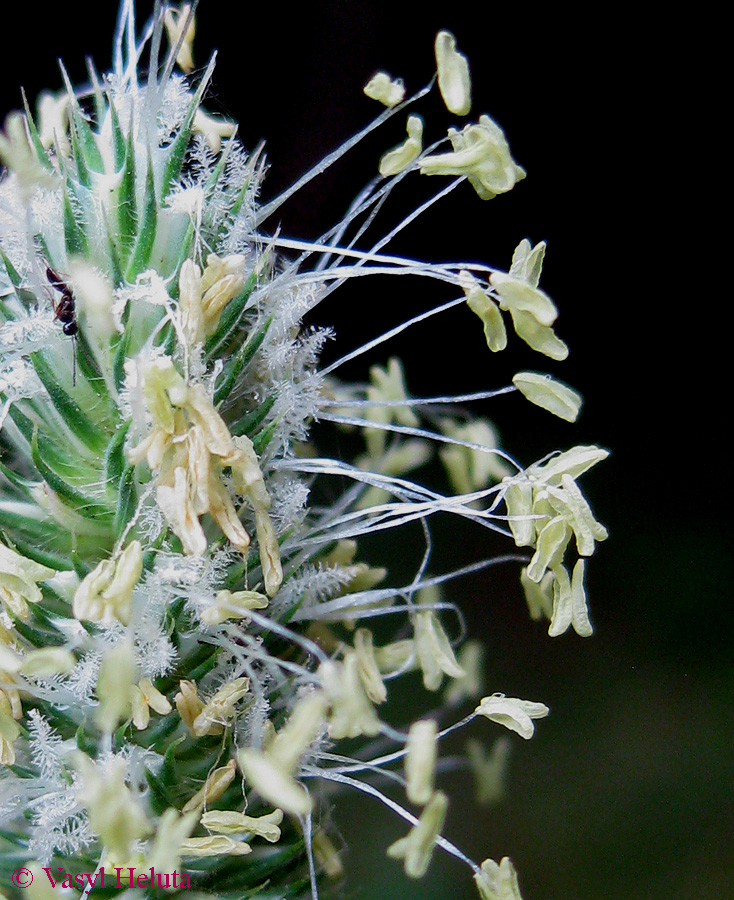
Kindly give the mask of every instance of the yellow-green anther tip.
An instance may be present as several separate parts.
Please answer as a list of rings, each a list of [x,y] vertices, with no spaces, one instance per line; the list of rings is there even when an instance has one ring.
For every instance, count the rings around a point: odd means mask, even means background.
[[[571,388],[547,375],[531,372],[519,372],[513,378],[513,383],[527,399],[557,416],[569,422],[576,422],[582,403],[582,398],[580,394]]]
[[[377,101],[390,108],[398,105],[404,99],[405,93],[404,82],[400,79],[392,79],[386,72],[377,72],[364,87],[364,92],[366,96]]]
[[[468,60],[465,56],[456,50],[456,40],[450,32],[442,31],[437,34],[435,41],[435,53],[437,65],[438,81],[440,92],[448,110],[454,114],[463,116],[468,114],[471,108],[471,83]]]

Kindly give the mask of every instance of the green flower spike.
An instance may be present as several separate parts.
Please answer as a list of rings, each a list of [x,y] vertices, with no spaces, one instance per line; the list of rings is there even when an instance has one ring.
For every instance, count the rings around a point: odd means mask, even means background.
[[[203,106],[215,63],[195,64],[196,4],[156,4],[152,18],[138,34],[133,0],[122,0],[110,70],[78,90],[62,69],[58,90],[5,117],[0,141],[0,443],[0,898],[16,898],[15,871],[29,869],[28,900],[60,900],[69,891],[49,884],[44,871],[71,873],[179,873],[189,898],[315,900],[344,872],[329,821],[342,789],[358,790],[412,824],[408,834],[384,850],[414,879],[425,875],[436,847],[468,867],[484,900],[520,900],[510,860],[475,864],[441,834],[449,800],[441,785],[447,767],[468,775],[466,760],[442,756],[442,736],[482,715],[527,740],[548,706],[486,692],[481,641],[465,641],[453,580],[509,559],[520,561],[530,617],[549,619],[549,635],[592,633],[584,586],[585,561],[607,536],[580,490],[578,478],[608,454],[594,446],[576,447],[524,467],[500,448],[497,429],[468,405],[515,391],[572,422],[582,402],[573,390],[535,373],[518,373],[513,385],[457,395],[415,396],[405,385],[420,383],[383,344],[431,316],[456,317],[447,330],[480,320],[491,352],[507,347],[507,314],[522,340],[558,361],[568,352],[553,332],[557,307],[538,286],[545,245],[520,242],[508,274],[480,262],[426,262],[385,253],[385,244],[465,178],[485,200],[508,192],[524,177],[499,126],[487,115],[434,136],[429,91],[459,117],[471,109],[470,67],[448,31],[436,36],[437,83],[407,97],[403,83],[379,72],[364,91],[387,108],[282,195],[263,203],[265,163],[262,147],[250,154],[238,138],[236,122],[211,116]],[[379,172],[331,230],[311,241],[291,238],[279,228],[281,206],[373,131],[407,106],[407,141],[382,157]],[[303,323],[328,314],[329,295],[356,278],[381,278],[378,289],[445,291],[438,305],[383,333],[372,316],[365,317],[365,344],[348,347],[327,367],[319,359],[331,329]],[[432,522],[451,516],[523,549],[445,570]],[[454,179],[398,222],[381,227],[383,206],[414,172]],[[499,741],[491,753],[469,748],[483,801],[500,796],[509,744]],[[404,680],[423,712],[402,722],[396,681]],[[383,538],[414,572],[406,580],[382,565]],[[381,773],[421,810],[418,818],[378,787]],[[165,887],[131,882],[119,895],[163,900]],[[342,377],[350,362],[365,363],[368,383]],[[443,347],[429,358],[465,372]],[[416,178],[417,190],[431,191],[434,182]]]

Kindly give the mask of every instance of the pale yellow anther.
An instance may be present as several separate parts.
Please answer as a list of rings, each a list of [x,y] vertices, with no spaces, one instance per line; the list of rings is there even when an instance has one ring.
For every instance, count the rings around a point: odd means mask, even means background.
[[[226,765],[215,769],[208,775],[203,787],[192,796],[182,809],[183,814],[202,809],[222,796],[234,779],[236,772],[236,761],[232,758]]]
[[[237,759],[246,781],[251,786],[265,799],[285,812],[295,815],[306,815],[311,811],[313,804],[308,792],[265,753],[251,748],[246,748],[237,753]]]
[[[105,873],[112,875],[115,871],[116,867],[126,868],[131,867],[137,868],[142,867],[145,860],[145,855],[142,851],[137,849],[122,858],[106,853],[100,860],[100,866],[104,869]]]
[[[568,475],[575,480],[586,471],[609,456],[609,452],[594,445],[580,445],[562,453],[552,456],[548,461],[530,466],[527,471],[528,475],[533,477],[542,482],[553,485],[561,484],[562,475]]]
[[[323,691],[314,691],[299,698],[296,702],[288,721],[267,746],[267,755],[281,770],[290,775],[295,773],[301,758],[324,729],[329,703]]]
[[[111,581],[106,591],[107,596],[117,598],[117,604],[126,608],[132,595],[132,591],[137,584],[142,573],[142,547],[139,541],[133,540],[120,555],[115,562],[115,570]],[[127,624],[124,619],[118,616],[123,624]]]
[[[409,731],[407,745],[407,754],[405,759],[406,793],[411,803],[423,805],[428,802],[433,794],[435,769],[437,754],[437,735],[438,729],[435,721],[429,719],[413,723]]]
[[[376,660],[372,637],[372,633],[367,628],[359,628],[354,635],[354,648],[358,661],[358,672],[367,696],[375,704],[384,703],[387,698],[387,691],[378,665]]]
[[[271,745],[276,736],[276,730],[271,720],[267,719],[262,723],[261,736],[262,746],[267,750]]]
[[[379,164],[379,172],[384,177],[394,176],[405,170],[409,166],[419,157],[422,151],[423,121],[419,116],[409,115],[406,128],[408,136],[402,144],[385,153],[381,158]]]
[[[392,79],[388,73],[382,71],[375,74],[365,86],[363,90],[366,96],[379,102],[389,108],[396,106],[404,99],[405,93],[405,87],[402,79]]]
[[[402,476],[428,462],[433,454],[432,448],[428,441],[421,439],[408,439],[389,446],[378,461],[370,459],[369,455],[359,456],[355,462],[357,466],[365,470],[391,476]],[[391,495],[388,490],[371,485],[360,498],[356,508],[363,509],[389,502]]]
[[[434,847],[444,823],[448,806],[448,800],[445,794],[437,790],[425,808],[419,820],[406,837],[400,839],[388,847],[387,854],[390,858],[403,859],[405,874],[412,878],[421,878],[425,873],[429,865]]]
[[[568,355],[568,346],[553,333],[552,325],[557,315],[556,307],[550,298],[538,287],[546,246],[544,241],[533,247],[526,238],[515,249],[509,273],[495,272],[490,276],[490,283],[498,294],[500,307],[510,312],[517,335],[533,349],[556,360],[564,360]]]
[[[233,439],[224,421],[215,408],[212,401],[203,385],[197,383],[189,386],[185,399],[186,409],[194,423],[201,428],[209,453],[227,459],[234,450]]]
[[[204,705],[201,711],[193,721],[191,728],[194,737],[201,737],[208,734],[221,733],[221,729],[228,726],[235,714],[235,706],[245,695],[249,689],[249,679],[245,677],[240,677],[226,684],[216,692],[212,698]]]
[[[24,657],[19,670],[22,675],[29,677],[45,677],[68,674],[74,668],[76,661],[74,655],[68,650],[58,647],[47,647],[29,651]]]
[[[250,545],[250,537],[240,520],[229,492],[216,474],[210,472],[209,485],[210,513],[217,523],[222,531],[234,546],[244,554]]]
[[[553,612],[553,587],[554,577],[552,572],[546,572],[539,582],[535,582],[528,575],[526,567],[521,570],[521,582],[531,618],[536,621],[544,617],[550,620]]]
[[[202,341],[217,328],[221,312],[228,303],[241,292],[245,282],[244,270],[245,258],[240,255],[232,255],[222,258],[210,253],[203,272],[190,258],[183,263],[179,277],[179,305],[182,316],[182,323],[188,342],[194,344]],[[195,131],[197,122],[211,130],[213,128],[225,136],[232,132],[235,123],[220,123],[206,116],[199,109],[194,120]],[[216,133],[212,132],[207,140],[214,141]]]
[[[348,540],[339,540],[329,552],[321,558],[320,562],[323,567],[332,566],[346,567],[352,564],[356,554],[357,548],[356,540],[350,539]]]
[[[579,560],[574,570],[573,583],[562,563],[568,543],[574,534],[579,555],[588,556],[594,552],[595,542],[607,538],[606,528],[596,521],[586,500],[575,482],[576,478],[607,456],[608,452],[592,445],[575,447],[546,461],[531,466],[514,481],[506,479],[509,485],[505,497],[511,527],[519,545],[535,546],[535,554],[520,576],[531,616],[534,620],[543,617],[551,619],[549,634],[554,636],[565,632],[571,623],[579,635],[586,636],[592,633],[583,584],[583,561]]]
[[[201,269],[191,259],[187,259],[183,262],[179,275],[179,308],[181,312],[182,326],[188,342],[192,345],[203,341],[205,337],[204,318],[202,306]]]
[[[187,394],[187,388],[184,380],[175,367],[171,359],[167,357],[162,357],[153,361],[145,370],[143,392],[147,407],[153,418],[155,425],[170,434],[175,432],[175,412],[174,407],[180,407],[186,402]]]
[[[513,698],[508,698],[504,695],[499,693],[482,699],[475,712],[517,733],[525,739],[531,738],[534,733],[535,728],[533,720],[547,716],[550,710],[545,704]]]
[[[449,136],[455,152],[424,157],[419,163],[421,173],[428,175],[443,175],[466,176],[482,199],[490,199],[513,188],[517,182],[525,177],[525,171],[512,160],[509,147],[503,131],[488,115],[482,115],[478,124],[469,124],[460,132],[454,129],[449,129]]]
[[[533,247],[528,239],[523,239],[514,250],[511,266],[508,274],[510,278],[523,282],[533,288],[537,288],[539,283],[547,245],[543,240]]]
[[[95,721],[101,732],[112,733],[119,723],[132,715],[133,689],[138,679],[138,671],[132,646],[126,641],[119,644],[104,655],[100,668],[97,683],[98,706],[95,712]]]
[[[537,287],[501,272],[493,272],[490,277],[490,281],[493,287],[499,295],[499,305],[501,309],[512,312],[522,312],[531,315],[540,325],[551,326],[556,320],[558,313],[557,309],[550,297]]]
[[[193,42],[195,35],[195,16],[191,17],[187,28],[187,23],[191,9],[191,4],[185,2],[179,11],[169,7],[164,14],[164,22],[172,49],[176,46],[184,29],[186,29],[182,43],[175,61],[186,74],[194,69],[193,52]]]
[[[380,732],[380,722],[372,705],[364,690],[359,674],[359,663],[356,653],[351,652],[346,655],[342,664],[330,660],[321,664],[317,673],[331,706],[331,715],[329,721],[329,735],[337,740],[346,737],[352,738],[361,735],[374,736]]]
[[[229,490],[222,479],[222,469],[231,468],[235,490],[245,495],[255,514],[266,593],[273,597],[282,580],[279,545],[267,511],[271,503],[252,443],[245,437],[234,439],[203,385],[199,383],[186,384],[168,357],[156,359],[146,368],[144,396],[155,423],[153,431],[136,447],[128,452],[128,461],[138,463],[146,456],[152,470],[157,472],[156,501],[169,526],[180,540],[187,555],[202,556],[209,545],[199,518],[206,513],[211,515],[230,542],[244,554],[249,549],[250,537],[240,520]],[[202,320],[205,325],[210,315],[218,316],[222,305],[242,287],[244,258],[236,255],[220,258],[211,254],[201,278],[191,260],[183,265],[180,282],[184,328],[188,330],[190,340],[201,338]]]
[[[244,269],[246,260],[244,256],[239,254],[232,254],[225,257],[219,257],[215,254],[209,254],[206,263],[202,277],[203,304],[209,327],[219,315],[225,306],[240,293],[245,283]]]
[[[0,619],[0,653],[4,647],[11,647],[15,645],[16,641],[16,637],[11,629],[8,629]]]
[[[556,336],[552,328],[539,323],[535,316],[525,311],[512,308],[510,310],[515,332],[524,342],[534,350],[552,359],[560,361],[566,359],[569,353],[568,346]]]
[[[10,683],[14,683],[12,676],[19,671],[22,661],[22,656],[17,643],[12,640],[12,634],[11,639],[6,642],[0,640],[0,684],[5,682]]]
[[[200,107],[195,112],[192,128],[193,132],[202,135],[211,151],[216,155],[221,151],[222,138],[228,138],[235,134],[237,127],[236,122],[211,116]]]
[[[5,697],[10,705],[10,710],[13,718],[17,720],[21,719],[23,715],[21,700],[19,691],[13,686],[13,682],[10,676],[5,676],[0,671],[0,691],[4,693]]]
[[[30,613],[27,603],[40,603],[44,598],[37,582],[48,580],[56,574],[55,570],[37,563],[24,557],[0,542],[0,609],[4,606],[7,611],[21,620],[27,620]]]
[[[133,687],[131,700],[133,723],[138,730],[143,730],[148,726],[150,719],[150,708],[162,715],[172,712],[172,706],[165,696],[154,687],[150,678],[144,677]]]
[[[468,640],[460,647],[457,657],[457,661],[464,674],[451,680],[444,693],[446,703],[457,704],[467,699],[474,699],[482,694],[484,687],[484,645],[478,640]]]
[[[546,523],[538,535],[535,552],[526,570],[528,578],[539,583],[548,568],[552,568],[560,563],[571,536],[571,530],[563,517],[557,516]]]
[[[23,657],[11,647],[4,644],[0,644],[0,675],[9,675],[17,673],[20,669]]]
[[[475,874],[474,878],[481,900],[522,900],[518,883],[517,874],[511,861],[508,857],[504,857],[499,864],[490,859],[483,861],[481,867],[481,871]]]
[[[475,779],[477,794],[477,802],[481,805],[487,805],[498,802],[504,796],[508,761],[512,743],[508,737],[503,737],[496,740],[488,753],[479,741],[471,740],[467,742],[467,755]]]
[[[432,449],[428,441],[421,439],[408,439],[388,448],[384,454],[379,465],[380,473],[392,476],[401,476],[419,467],[428,462],[432,455]],[[361,459],[357,461],[361,468]],[[388,491],[383,492],[389,496]]]
[[[330,879],[337,879],[343,874],[344,868],[337,851],[328,835],[323,829],[319,829],[313,836],[312,843],[312,847],[315,859],[318,865]]]
[[[415,668],[417,663],[416,645],[414,639],[404,639],[374,648],[374,656],[380,672],[384,674],[390,674],[408,667]]]
[[[462,677],[465,673],[458,663],[448,638],[440,622],[432,610],[428,609],[415,613],[413,620],[416,653],[423,673],[423,682],[426,689],[432,691],[438,690],[445,674],[455,678]],[[422,589],[419,593],[419,611],[423,605],[434,604],[440,600],[439,587],[434,585]]]
[[[416,427],[419,423],[415,414],[408,403],[403,370],[400,360],[394,357],[389,360],[386,369],[374,365],[370,370],[371,385],[367,388],[367,399],[372,402],[383,404],[393,403],[396,405],[378,405],[368,408],[368,418],[378,424],[388,424],[395,422],[403,426]],[[377,460],[384,454],[386,443],[386,432],[379,428],[365,428],[365,436],[368,452],[372,460]]]
[[[96,622],[108,625],[118,621],[125,625],[129,623],[132,612],[133,591],[139,580],[142,573],[143,560],[142,547],[139,541],[133,540],[116,559],[104,560],[82,581],[74,596],[73,605],[74,614],[77,619]]]
[[[212,460],[203,429],[196,424],[187,431],[185,443],[188,455],[187,477],[191,485],[191,502],[194,513],[199,516],[207,512],[211,507],[210,486],[210,480]]]
[[[269,597],[273,597],[277,592],[282,584],[283,574],[280,556],[280,550],[275,530],[269,515],[264,509],[256,508],[255,513],[256,529],[265,589]]]
[[[264,479],[252,442],[245,435],[233,439],[234,449],[226,461],[231,467],[235,490],[246,497],[255,512],[256,530],[266,592],[270,598],[275,595],[280,587],[283,575],[280,557],[280,550],[274,527],[267,511],[271,504],[271,498],[265,486]]]
[[[557,513],[562,516],[575,534],[577,547],[580,556],[588,557],[592,555],[595,549],[595,540],[604,541],[608,536],[607,530],[595,520],[588,503],[572,478],[566,473],[561,478],[561,487],[550,486],[546,488],[549,506]]]
[[[244,842],[238,841],[223,835],[213,835],[208,837],[190,838],[182,841],[180,849],[181,856],[199,858],[227,855],[233,856],[250,854],[251,850],[250,845]]]
[[[464,271],[460,272],[460,282],[467,299],[467,305],[483,322],[485,338],[489,349],[493,352],[498,352],[506,348],[507,342],[507,333],[501,313],[498,306],[489,294],[469,272]]]
[[[235,450],[227,459],[227,464],[231,466],[235,489],[239,494],[247,496],[254,508],[269,509],[271,500],[264,483],[264,478],[252,441],[245,435],[232,438]]]
[[[578,393],[566,385],[551,378],[550,376],[532,372],[521,372],[514,375],[513,382],[523,395],[533,403],[547,410],[557,416],[571,422],[575,422],[581,406],[582,398]]]
[[[179,714],[182,720],[190,732],[193,734],[193,724],[204,708],[204,702],[199,698],[195,682],[186,680],[182,680],[179,684],[179,691],[174,698],[174,703]]]
[[[493,481],[499,481],[508,474],[509,470],[506,462],[496,453],[490,452],[498,448],[499,442],[495,429],[485,420],[480,419],[462,424],[449,419],[442,419],[440,423],[441,431],[449,437],[486,448],[486,450],[475,449],[455,444],[445,446],[440,452],[440,457],[447,471],[453,488],[459,493],[471,493],[486,487]]]
[[[506,476],[502,483],[507,485],[504,497],[508,515],[508,524],[515,540],[516,546],[533,546],[535,542],[535,522],[533,518],[533,484],[526,479],[522,480],[514,480]]]
[[[243,278],[243,274],[246,258],[240,254],[231,254],[221,258],[215,254],[208,254],[202,280],[202,288],[204,292],[208,292],[215,286],[225,280],[235,277],[239,279]]]
[[[246,618],[249,610],[267,608],[269,601],[266,596],[256,591],[242,591],[232,592],[224,589],[216,594],[215,603],[205,609],[201,615],[201,621],[208,625],[218,625],[229,619],[239,619]]]
[[[201,824],[209,831],[217,834],[232,835],[256,835],[271,843],[277,842],[281,836],[281,830],[279,826],[283,818],[283,810],[277,809],[272,812],[258,817],[251,817],[239,812],[231,811],[214,811],[205,813],[202,817]]]
[[[357,563],[350,567],[352,574],[346,590],[350,593],[369,590],[384,580],[387,574],[387,570],[383,567],[374,567],[364,563]],[[392,604],[394,598],[385,598],[387,599],[377,601],[373,604],[361,606],[362,610],[369,608],[376,608]]]
[[[150,720],[150,709],[138,685],[131,686],[130,701],[131,715],[134,726],[138,730],[143,730],[148,727]]]
[[[456,42],[452,33],[446,31],[442,31],[437,34],[435,41],[435,54],[437,63],[438,81],[439,89],[448,110],[457,115],[467,115],[471,107],[471,82],[467,58],[456,50]]]
[[[577,634],[583,637],[590,636],[593,632],[589,617],[584,584],[584,559],[579,559],[574,568],[571,580],[564,566],[559,565],[553,568],[553,607],[550,626],[548,632],[552,637],[562,634],[572,625]]]
[[[160,428],[154,428],[137,446],[126,451],[126,458],[131,465],[138,465],[143,459],[147,459],[149,467],[154,471],[160,467],[166,454],[170,449],[172,436]]]
[[[10,700],[4,690],[0,690],[0,764],[8,766],[15,763],[15,755],[14,742],[21,734],[20,728],[14,718]]]
[[[47,149],[55,145],[60,156],[64,158],[68,157],[71,150],[71,145],[67,134],[69,125],[69,111],[70,99],[67,90],[56,94],[45,91],[39,97],[37,102],[38,112],[38,129],[40,141],[43,147]]]
[[[186,469],[177,466],[174,471],[174,482],[172,486],[159,484],[156,490],[156,501],[170,527],[179,538],[187,555],[200,556],[207,550],[207,541],[197,515],[192,495],[193,489],[189,481]]]
[[[78,751],[74,756],[74,763],[81,776],[81,783],[78,795],[79,802],[87,808],[90,831],[99,837],[111,857],[120,860],[127,859],[134,843],[149,834],[152,828],[141,806],[133,796],[125,781],[125,762],[119,758],[112,759],[103,770],[84,754]]]
[[[382,567],[372,567],[365,563],[353,563],[357,545],[355,541],[339,541],[337,546],[326,556],[320,560],[320,567],[336,566],[341,570],[340,575],[349,579],[344,584],[340,593],[346,594],[369,590],[384,580],[388,571]],[[392,604],[393,598],[389,597],[361,607],[362,610],[373,609],[383,606]],[[346,619],[342,624],[347,628],[353,630],[354,622]]]

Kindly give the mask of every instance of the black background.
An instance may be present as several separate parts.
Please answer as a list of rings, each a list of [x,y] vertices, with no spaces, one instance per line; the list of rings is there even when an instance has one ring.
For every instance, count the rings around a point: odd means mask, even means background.
[[[551,449],[593,442],[612,449],[612,458],[586,477],[585,490],[612,536],[587,567],[595,636],[585,642],[571,634],[553,641],[526,619],[513,571],[457,586],[452,596],[466,609],[470,632],[488,641],[488,689],[547,702],[553,712],[530,744],[515,745],[509,798],[488,812],[472,807],[466,780],[449,775],[445,782],[455,798],[447,833],[475,859],[510,854],[519,866],[524,900],[660,900],[677,897],[717,900],[734,896],[731,793],[732,687],[730,452],[723,435],[730,411],[726,242],[718,233],[721,173],[709,148],[708,24],[703,9],[680,22],[618,5],[597,5],[580,11],[455,3],[438,15],[404,3],[324,2],[293,9],[201,0],[196,64],[220,48],[208,109],[237,119],[246,147],[265,139],[271,168],[262,195],[268,200],[366,123],[378,108],[360,90],[377,68],[405,77],[410,92],[426,84],[433,70],[432,39],[439,28],[451,28],[471,62],[475,88],[474,117],[486,111],[502,125],[528,178],[509,194],[483,204],[465,184],[421,219],[390,249],[421,258],[479,260],[507,268],[513,248],[522,237],[549,242],[542,284],[561,309],[556,331],[572,348],[568,361],[559,364],[530,353],[515,339],[500,357],[489,355],[476,320],[463,308],[369,360],[383,362],[392,351],[405,358],[409,387],[415,395],[500,387],[523,367],[551,372],[583,392],[587,404],[577,425],[567,425],[511,396],[482,408],[496,423],[508,448],[527,464]],[[32,99],[42,89],[62,86],[55,57],[61,57],[75,83],[85,80],[84,57],[90,53],[101,70],[109,63],[115,5],[70,2],[51,11],[29,4],[15,8],[16,24],[5,29],[0,115],[19,105],[21,84]],[[374,171],[381,152],[404,139],[404,118],[400,116],[282,209],[284,233],[314,238],[336,221]],[[354,897],[409,897],[399,866],[382,855],[404,827],[361,797],[335,816],[350,848],[348,894]],[[447,296],[418,284],[397,290],[377,282],[337,294],[313,319],[337,327],[332,357]],[[474,896],[467,869],[438,859],[414,896],[461,899]],[[478,558],[485,534],[459,533],[438,525],[448,545],[443,567]],[[397,216],[428,195],[417,175],[394,207]],[[435,101],[420,109],[434,138],[450,121]],[[356,364],[346,375],[363,378],[367,369]]]

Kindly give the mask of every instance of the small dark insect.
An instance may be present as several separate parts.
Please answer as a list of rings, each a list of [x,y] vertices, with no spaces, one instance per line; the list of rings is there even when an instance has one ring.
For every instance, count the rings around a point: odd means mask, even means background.
[[[54,302],[54,318],[62,323],[62,330],[64,334],[72,338],[73,360],[73,385],[76,385],[76,354],[75,337],[78,332],[78,324],[76,320],[75,298],[69,284],[47,264],[46,269],[46,276],[51,286],[62,295],[58,302]]]

